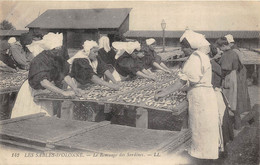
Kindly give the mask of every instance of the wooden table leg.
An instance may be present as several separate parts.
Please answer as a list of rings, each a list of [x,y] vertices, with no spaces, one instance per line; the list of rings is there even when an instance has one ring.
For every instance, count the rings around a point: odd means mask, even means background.
[[[145,109],[140,107],[136,109],[136,127],[139,128],[148,128],[148,113],[147,109]]]

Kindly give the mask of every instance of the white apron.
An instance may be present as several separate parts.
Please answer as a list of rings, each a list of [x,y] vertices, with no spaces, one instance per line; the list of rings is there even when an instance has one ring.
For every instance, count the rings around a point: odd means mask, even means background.
[[[217,100],[215,92],[211,84],[212,70],[210,62],[209,57],[201,52],[195,51],[189,58],[185,63],[182,70],[182,74],[179,75],[182,80],[187,80],[188,84],[192,82],[195,83],[191,87],[187,94],[189,105],[189,125],[191,129],[192,135],[191,137],[192,141],[190,148],[188,151],[191,156],[201,159],[218,159],[219,143],[219,118]]]
[[[187,95],[189,103],[189,122],[192,133],[192,143],[189,152],[191,156],[202,159],[218,159],[219,135],[219,120],[218,107],[217,102],[216,95],[212,87],[195,87],[189,91]]]
[[[34,95],[37,93],[46,91],[47,93],[47,90],[36,90],[32,89],[29,85],[28,80],[26,80],[21,87],[19,91],[16,99],[15,104],[12,110],[12,113],[11,118],[19,117],[27,115],[35,114],[41,112],[45,112],[47,116],[49,116],[53,115],[52,108],[52,101],[43,101],[35,102],[34,99]]]
[[[224,102],[222,93],[220,88],[215,88],[215,90],[214,88],[217,100],[218,107],[219,121],[219,134],[220,132],[219,143],[220,151],[224,151],[224,144],[223,137],[222,128],[223,122],[223,118],[226,108],[225,102]]]

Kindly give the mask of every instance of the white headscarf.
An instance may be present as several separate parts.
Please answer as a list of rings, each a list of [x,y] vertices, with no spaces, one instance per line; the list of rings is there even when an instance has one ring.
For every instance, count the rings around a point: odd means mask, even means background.
[[[9,44],[15,43],[16,41],[15,37],[11,37],[8,41]]]
[[[151,39],[147,39],[146,42],[147,45],[153,45],[151,44],[155,43],[155,39],[153,38],[149,38]]]
[[[200,57],[201,61],[202,68],[203,72],[210,68],[211,66],[209,59],[209,56],[207,55],[207,51],[209,51],[209,47],[210,43],[206,40],[205,36],[199,33],[197,33],[191,30],[186,30],[180,39],[180,43],[184,38],[186,38],[190,45],[193,49],[197,49],[199,50],[195,51],[198,56]]]
[[[64,34],[60,33],[61,34],[57,33],[56,34],[51,32],[47,34],[43,36],[43,37],[42,41],[45,47],[44,49],[47,50],[51,50],[58,47],[61,47],[63,43],[63,35]]]
[[[208,46],[211,44],[206,40],[205,36],[199,33],[197,33],[191,30],[186,30],[182,36],[181,35],[180,41],[181,43],[183,39],[186,38],[190,45],[193,49],[197,49],[201,47]]]
[[[127,42],[113,42],[112,45],[117,51],[117,54],[115,55],[115,59],[117,59],[125,52],[125,48],[127,44]]]
[[[230,43],[234,42],[233,36],[230,34],[229,34],[224,37],[227,39],[228,43]]]
[[[100,50],[102,48],[104,48],[105,51],[108,52],[111,50],[110,45],[109,38],[106,36],[102,36],[99,40],[99,46]]]
[[[43,39],[38,41],[33,41],[30,45],[26,45],[26,46],[34,56],[36,56],[42,52],[42,51],[47,50],[51,50],[55,48],[61,47],[63,43],[63,35],[64,34],[60,33],[61,34],[57,33],[56,34],[51,32],[42,37],[44,38]]]
[[[78,51],[75,55],[68,60],[66,61],[70,64],[72,64],[74,60],[74,59],[79,58],[84,58],[88,60],[90,65],[95,73],[97,73],[97,68],[98,62],[97,60],[93,61],[92,62],[89,58],[90,50],[94,47],[98,47],[97,43],[96,42],[91,40],[92,41],[86,40],[82,46],[83,46],[83,50]]]
[[[129,54],[131,54],[135,51],[133,50],[137,50],[140,51],[141,47],[140,43],[137,41],[135,42],[128,42],[125,48],[125,51]]]

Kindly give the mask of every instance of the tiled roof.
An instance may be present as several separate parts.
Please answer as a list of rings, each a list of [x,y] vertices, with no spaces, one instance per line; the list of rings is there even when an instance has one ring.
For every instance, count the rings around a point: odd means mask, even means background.
[[[208,38],[218,38],[222,36],[224,36],[228,34],[232,34],[234,38],[260,38],[260,32],[258,31],[196,31],[198,32],[205,35],[207,39]],[[126,37],[132,38],[131,37],[135,38],[136,37],[147,38],[151,37],[156,38],[162,37],[163,33],[162,31],[127,31],[124,35]],[[180,38],[184,32],[185,31],[165,31],[165,37],[168,38]]]
[[[129,14],[131,10],[130,8],[112,8],[108,9],[104,8],[105,9],[51,9],[46,11],[32,22],[28,25],[25,27],[32,28],[57,29],[88,29],[109,28],[119,28],[123,22],[127,17]]]

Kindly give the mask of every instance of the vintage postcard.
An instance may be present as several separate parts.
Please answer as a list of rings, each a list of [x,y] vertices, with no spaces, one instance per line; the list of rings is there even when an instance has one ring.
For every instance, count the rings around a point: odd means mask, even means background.
[[[70,0],[58,1],[9,0],[0,2],[0,47],[0,164],[6,165],[51,164],[119,164],[182,164],[186,165],[201,164],[259,164],[259,109],[260,101],[259,92],[260,70],[260,1],[110,1],[75,1]]]

